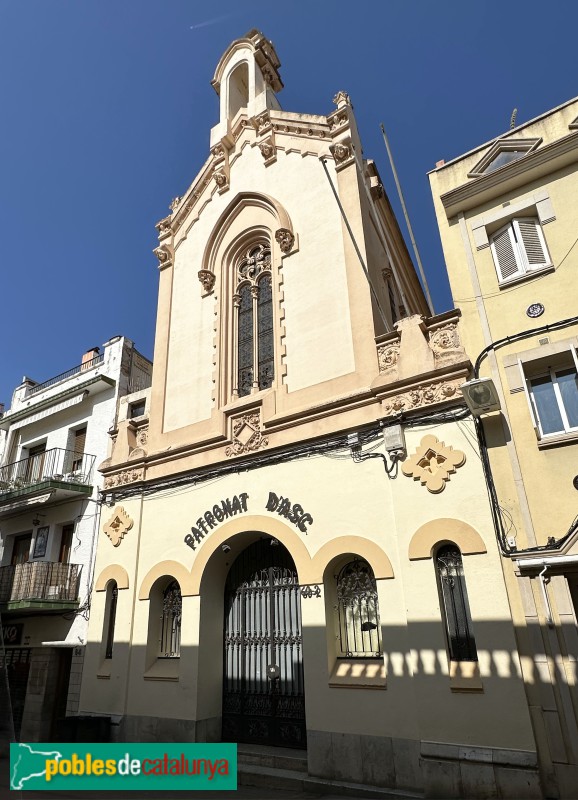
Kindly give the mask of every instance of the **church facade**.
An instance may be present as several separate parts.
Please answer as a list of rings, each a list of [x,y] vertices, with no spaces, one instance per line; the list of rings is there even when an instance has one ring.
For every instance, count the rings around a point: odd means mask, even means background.
[[[277,53],[261,32],[252,31],[229,47],[217,65],[213,85],[220,97],[220,121],[211,131],[210,155],[186,194],[173,202],[170,215],[158,224],[160,285],[152,388],[121,403],[109,457],[103,464],[104,502],[79,712],[111,717],[115,737],[122,741],[228,741],[306,749],[309,774],[334,780],[422,792],[429,796],[540,796],[535,747],[511,617],[473,425],[458,391],[472,369],[461,342],[459,311],[435,315],[428,307],[374,163],[363,159],[350,98],[340,91],[328,116],[283,112],[275,95],[282,89]],[[145,414],[132,415],[131,405],[145,401]]]

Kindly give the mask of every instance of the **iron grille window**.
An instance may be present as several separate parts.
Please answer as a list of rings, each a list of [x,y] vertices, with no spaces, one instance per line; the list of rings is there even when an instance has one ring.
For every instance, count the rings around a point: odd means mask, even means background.
[[[477,653],[466,588],[461,552],[455,545],[445,545],[438,549],[435,561],[438,584],[449,649],[450,661],[478,661]]]
[[[237,266],[237,289],[234,299],[236,314],[236,340],[237,374],[234,392],[237,396],[242,397],[250,394],[252,390],[261,390],[272,386],[274,374],[273,310],[272,306],[271,251],[267,245],[260,244],[249,248]]]
[[[339,632],[339,643],[342,657],[378,657],[382,655],[382,648],[376,583],[372,569],[365,560],[356,559],[344,566],[337,577],[337,605]]]
[[[182,601],[180,588],[177,582],[173,581],[166,588],[163,593],[161,624],[160,648],[159,657],[164,658],[176,658],[180,657]]]
[[[109,587],[107,594],[109,599],[107,621],[106,647],[105,658],[112,659],[114,640],[114,635],[116,616],[118,589],[116,582],[114,582]]]

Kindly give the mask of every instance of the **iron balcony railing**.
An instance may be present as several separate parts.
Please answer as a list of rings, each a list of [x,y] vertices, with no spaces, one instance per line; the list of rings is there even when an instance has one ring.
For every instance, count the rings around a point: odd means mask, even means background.
[[[47,481],[57,481],[74,484],[90,485],[95,460],[96,456],[58,448],[54,448],[46,451],[7,465],[0,467],[0,493],[28,488],[34,485]]]
[[[79,373],[87,371],[103,362],[104,356],[103,352],[92,359],[87,361],[40,384],[38,384],[30,389],[29,396],[36,394],[62,381]]]
[[[0,603],[23,601],[75,602],[78,598],[78,593],[81,565],[75,564],[39,561],[0,567]]]

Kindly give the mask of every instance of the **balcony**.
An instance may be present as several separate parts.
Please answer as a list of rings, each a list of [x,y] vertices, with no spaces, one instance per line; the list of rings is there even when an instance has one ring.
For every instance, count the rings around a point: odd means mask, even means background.
[[[95,456],[57,448],[53,448],[25,459],[0,467],[0,516],[24,506],[31,507],[52,500],[62,500],[81,495],[90,495],[93,489],[91,485]]]
[[[35,395],[80,373],[85,372],[103,363],[104,359],[104,354],[100,354],[92,359],[86,361],[81,364],[66,371],[42,383],[36,385],[31,388],[29,392],[29,396]]]
[[[33,613],[39,611],[58,613],[64,610],[75,609],[78,605],[78,594],[81,565],[40,561],[0,567],[0,602],[3,612]]]

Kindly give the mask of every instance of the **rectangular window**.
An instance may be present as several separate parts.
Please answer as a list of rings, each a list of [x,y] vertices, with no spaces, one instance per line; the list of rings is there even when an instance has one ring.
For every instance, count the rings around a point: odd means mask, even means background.
[[[145,414],[145,408],[146,402],[144,399],[130,404],[129,409],[129,418],[133,419],[134,418],[141,416]]]
[[[550,266],[551,263],[540,222],[535,218],[521,218],[512,220],[491,237],[491,249],[497,272],[499,281],[504,282],[530,273],[537,270]]]
[[[528,383],[532,406],[541,436],[578,431],[578,376],[575,368],[569,367],[558,369],[550,369],[544,374],[531,378]]]

